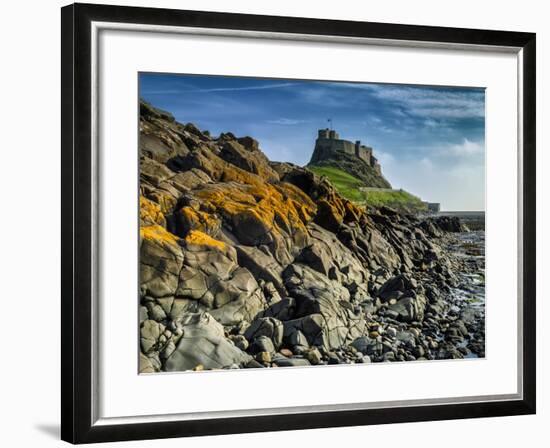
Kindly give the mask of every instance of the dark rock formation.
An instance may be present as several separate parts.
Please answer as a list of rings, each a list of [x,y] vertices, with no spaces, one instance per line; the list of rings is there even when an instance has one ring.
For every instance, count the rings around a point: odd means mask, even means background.
[[[464,230],[455,220],[430,219],[425,221],[384,208],[370,212],[341,197],[328,182],[307,169],[284,163],[271,163],[261,151],[258,142],[249,137],[237,138],[228,132],[214,139],[191,124],[181,125],[170,115],[141,102],[140,133],[140,290],[141,372],[329,364],[462,357],[465,337],[481,355],[484,342],[476,312],[462,319],[452,306],[451,289],[461,281],[456,273],[467,270],[463,262],[444,249],[453,241],[450,233]]]

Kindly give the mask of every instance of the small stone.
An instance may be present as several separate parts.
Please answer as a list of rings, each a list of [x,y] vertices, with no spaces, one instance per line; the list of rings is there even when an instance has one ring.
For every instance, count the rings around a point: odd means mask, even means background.
[[[199,364],[192,369],[195,371],[202,371],[204,370],[204,366],[201,364]]]
[[[284,348],[279,351],[280,354],[288,358],[292,357],[293,356],[293,352],[291,350]]]
[[[257,353],[256,358],[257,361],[261,363],[271,363],[271,354],[268,352],[264,352],[266,351]]]
[[[305,356],[308,361],[313,365],[317,365],[321,362],[322,358],[320,353],[318,349],[317,348],[313,348],[305,353]]]
[[[248,340],[243,335],[237,334],[239,335],[233,335],[229,338],[234,342],[235,346],[244,351],[248,350],[249,345]]]
[[[272,341],[269,337],[265,336],[261,336],[254,339],[254,340],[250,347],[251,353],[259,353],[263,352],[274,353],[275,351],[275,347]]]

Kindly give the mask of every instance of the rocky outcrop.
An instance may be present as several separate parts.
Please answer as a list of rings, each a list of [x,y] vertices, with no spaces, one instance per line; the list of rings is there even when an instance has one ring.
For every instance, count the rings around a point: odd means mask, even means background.
[[[395,213],[390,209],[366,210],[341,197],[328,181],[303,168],[287,163],[271,163],[262,152],[257,141],[249,137],[237,138],[228,132],[214,139],[191,124],[181,125],[170,115],[141,102],[140,133],[140,372],[147,373],[162,371],[299,366],[326,364],[463,357],[459,349],[474,331],[479,317],[474,313],[463,319],[452,305],[451,290],[459,283],[463,260],[451,256],[443,247],[452,234],[464,230],[455,221],[427,220]],[[471,345],[481,354],[480,336]]]

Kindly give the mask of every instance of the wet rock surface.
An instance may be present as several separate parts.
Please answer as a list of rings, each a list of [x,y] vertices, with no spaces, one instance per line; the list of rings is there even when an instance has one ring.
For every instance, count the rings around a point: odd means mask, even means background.
[[[341,197],[328,182],[302,167],[269,161],[255,139],[224,133],[215,139],[192,124],[178,124],[170,114],[141,103],[140,128],[140,372],[307,366],[482,357],[485,349],[484,316],[484,231],[469,232],[457,217],[417,217],[400,214],[388,208],[364,209]]]

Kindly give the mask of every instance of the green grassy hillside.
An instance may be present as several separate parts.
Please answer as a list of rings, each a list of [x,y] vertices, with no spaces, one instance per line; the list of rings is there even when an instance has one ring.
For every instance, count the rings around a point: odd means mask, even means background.
[[[427,207],[421,199],[404,190],[386,191],[380,191],[370,190],[365,192],[361,192],[365,195],[366,204],[377,207],[386,206],[399,210],[409,212],[415,212],[426,211]]]
[[[355,177],[335,167],[323,166],[308,166],[309,169],[318,175],[326,177],[332,184],[340,194],[349,200],[356,203],[369,205],[375,207],[387,206],[405,212],[417,212],[426,210],[426,206],[421,199],[403,190],[393,190],[393,191],[369,189],[361,192],[360,188],[364,187],[364,183]]]
[[[322,166],[309,166],[308,168],[316,174],[320,176],[325,176],[332,184],[342,196],[353,202],[365,202],[365,194],[358,189],[364,185],[362,181],[347,173],[335,167]]]

